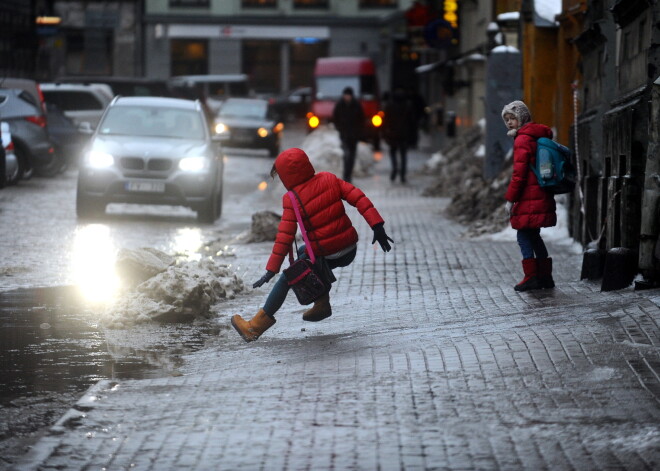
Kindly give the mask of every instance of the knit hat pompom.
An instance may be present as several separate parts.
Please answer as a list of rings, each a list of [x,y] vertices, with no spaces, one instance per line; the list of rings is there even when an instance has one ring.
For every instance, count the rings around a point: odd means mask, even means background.
[[[516,117],[519,123],[520,128],[531,121],[531,114],[528,108],[524,102],[518,100],[510,103],[505,106],[502,111],[502,119],[507,114],[511,114]]]

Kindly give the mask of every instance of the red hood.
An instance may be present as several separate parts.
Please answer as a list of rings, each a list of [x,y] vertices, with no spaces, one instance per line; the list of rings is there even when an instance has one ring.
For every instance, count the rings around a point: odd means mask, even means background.
[[[535,139],[542,137],[552,139],[553,135],[552,130],[548,126],[541,124],[530,122],[521,127],[517,132],[517,136],[524,134],[532,137]]]
[[[315,171],[306,153],[302,150],[298,148],[291,148],[282,152],[275,160],[275,167],[279,176],[285,187],[289,190],[313,177],[315,173]]]

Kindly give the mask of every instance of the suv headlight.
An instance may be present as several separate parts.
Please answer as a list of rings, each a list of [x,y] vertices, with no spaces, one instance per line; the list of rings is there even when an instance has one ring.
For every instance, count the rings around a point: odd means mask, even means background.
[[[200,156],[193,157],[188,157],[184,158],[179,161],[179,169],[183,171],[192,172],[200,172],[205,170],[208,166],[208,159]]]
[[[217,134],[225,134],[229,132],[229,127],[227,126],[223,123],[216,123],[215,128],[216,135]]]
[[[87,161],[90,167],[98,169],[104,168],[108,168],[114,164],[114,157],[110,154],[104,152],[96,151],[90,151],[87,155]]]

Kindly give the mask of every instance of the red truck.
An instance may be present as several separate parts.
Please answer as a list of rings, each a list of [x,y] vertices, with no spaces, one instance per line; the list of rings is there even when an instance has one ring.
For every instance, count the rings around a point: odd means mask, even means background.
[[[333,57],[317,59],[314,71],[314,83],[310,111],[307,116],[307,124],[311,131],[321,124],[331,120],[335,104],[341,97],[344,87],[353,87],[356,99],[361,103],[366,118],[364,139],[373,143],[376,150],[380,148],[379,129],[382,123],[383,113],[380,106],[379,89],[375,66],[371,59],[362,57]]]

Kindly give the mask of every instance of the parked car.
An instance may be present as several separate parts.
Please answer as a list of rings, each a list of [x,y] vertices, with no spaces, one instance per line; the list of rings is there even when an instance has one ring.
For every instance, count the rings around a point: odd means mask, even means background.
[[[216,113],[225,100],[232,98],[248,97],[250,93],[247,74],[214,74],[212,75],[195,75],[175,76],[169,79],[168,85],[173,96],[191,99],[198,99],[202,100],[213,114]]]
[[[4,178],[0,182],[0,189],[6,185],[12,185],[17,183],[20,177],[18,161],[15,154],[15,150],[11,134],[10,125],[6,122],[0,122],[0,139],[2,143],[0,147],[0,159],[2,159],[2,166],[0,166],[0,179],[4,174]]]
[[[269,102],[275,113],[285,122],[291,122],[305,117],[309,110],[311,101],[312,87],[300,87],[288,93],[271,98]]]
[[[58,77],[55,83],[75,83],[90,84],[99,83],[107,85],[112,89],[114,95],[129,96],[159,96],[164,97],[171,96],[167,80],[147,78],[143,77],[107,76],[72,76],[70,77]]]
[[[82,218],[98,216],[104,213],[107,204],[113,202],[147,204],[182,205],[196,210],[199,221],[211,223],[222,214],[223,164],[219,140],[211,135],[201,102],[179,99],[155,97],[116,97],[108,106],[104,115],[85,149],[80,165],[77,189],[76,207],[78,216]]]
[[[48,119],[48,128],[50,140],[54,147],[56,155],[61,159],[63,166],[77,165],[79,160],[80,155],[85,144],[89,139],[90,135],[81,131],[74,123],[57,105],[51,103],[47,103]]]
[[[227,100],[220,109],[215,120],[215,131],[225,146],[245,148],[267,149],[271,157],[276,157],[280,151],[282,132],[285,126],[275,119],[275,115],[267,100],[259,99],[249,99],[233,98]]]
[[[54,104],[68,117],[78,126],[85,122],[89,123],[92,128],[96,127],[106,107],[114,97],[114,93],[109,85],[101,84],[75,84],[53,83],[42,83],[40,86],[47,104]]]
[[[0,88],[7,88],[20,89],[26,92],[31,99],[32,104],[38,106],[41,110],[40,114],[45,123],[47,120],[47,111],[43,94],[39,85],[36,81],[30,79],[18,78],[0,78]]]
[[[20,178],[30,178],[33,172],[41,176],[53,176],[59,171],[61,167],[47,133],[45,120],[42,119],[41,108],[33,103],[31,98],[25,91],[17,89],[0,89],[0,120],[9,123],[19,167]]]

